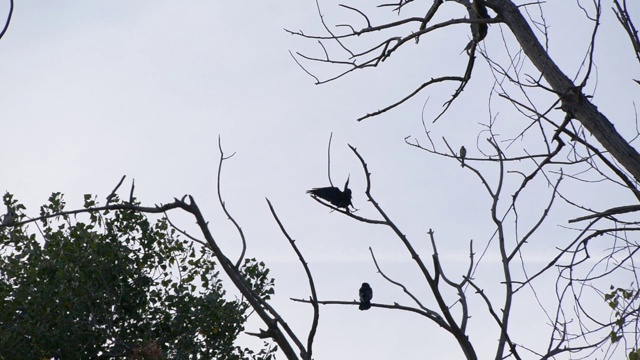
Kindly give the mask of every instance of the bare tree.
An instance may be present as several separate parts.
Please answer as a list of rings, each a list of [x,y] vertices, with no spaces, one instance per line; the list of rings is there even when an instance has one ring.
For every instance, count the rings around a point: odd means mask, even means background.
[[[463,147],[458,155],[447,139],[455,135],[449,133],[438,142],[424,120],[425,133],[421,136],[405,138],[406,143],[431,155],[455,159],[481,181],[490,200],[490,217],[495,231],[478,257],[473,243],[469,244],[469,265],[467,271],[455,273],[441,266],[435,232],[428,230],[433,250],[428,264],[414,248],[415,240],[409,240],[372,195],[370,173],[362,156],[352,148],[362,164],[367,181],[365,196],[382,218],[366,219],[339,209],[335,210],[360,221],[388,226],[404,245],[430,288],[438,307],[430,308],[399,280],[388,278],[374,260],[383,277],[398,286],[412,298],[416,306],[377,304],[371,306],[415,312],[427,317],[455,338],[467,359],[480,358],[467,330],[471,314],[488,313],[499,329],[494,358],[553,358],[565,353],[580,359],[593,357],[595,351],[602,351],[605,358],[611,358],[622,340],[630,358],[638,358],[639,339],[638,292],[640,285],[634,258],[639,248],[636,234],[640,229],[637,214],[639,206],[640,156],[632,144],[638,133],[626,140],[592,101],[589,91],[594,91],[595,55],[598,48],[597,37],[604,11],[602,1],[576,2],[575,7],[592,25],[580,70],[573,81],[557,66],[549,54],[545,4],[538,2],[520,4],[507,0],[451,0],[447,2],[459,5],[467,16],[435,22],[444,0],[426,2],[402,0],[395,3],[379,3],[376,10],[391,9],[398,17],[375,24],[370,14],[375,9],[339,4],[340,9],[353,14],[353,22],[330,26],[328,17],[318,4],[319,17],[326,32],[317,36],[294,30],[291,34],[318,41],[322,55],[292,54],[298,65],[320,84],[336,80],[354,71],[379,66],[392,55],[434,33],[459,24],[470,24],[470,41],[464,49],[468,58],[465,69],[459,74],[434,75],[406,95],[379,110],[360,117],[360,121],[388,112],[429,89],[447,83],[456,83],[456,88],[432,122],[441,119],[453,105],[462,105],[461,95],[472,79],[479,54],[488,66],[495,80],[488,97],[491,114],[479,134],[475,154]],[[538,345],[516,330],[526,325],[512,323],[514,304],[531,300],[542,312],[548,328],[546,347]],[[488,252],[498,254],[502,264],[502,279],[492,279],[504,285],[502,295],[488,294],[481,285],[488,279],[476,278],[476,270]],[[529,260],[530,248],[542,240],[543,229],[551,224],[561,224],[563,231],[542,265]],[[628,36],[633,53],[640,62],[638,35],[628,3],[613,0],[611,10]],[[594,193],[623,192],[622,204],[600,210],[586,196],[575,196],[575,188]],[[322,79],[309,70],[315,62],[345,68],[337,74]],[[506,127],[496,114],[506,106],[516,110],[524,120]],[[505,54],[491,53],[483,47],[483,41],[493,36],[501,38]],[[611,313],[598,311],[593,303],[608,303]],[[555,292],[556,298],[549,300],[537,294],[543,290]],[[526,142],[526,148],[517,149],[516,140]],[[340,301],[319,301],[320,304],[345,304]],[[564,214],[571,213],[581,214],[569,219]],[[477,299],[484,303],[484,311],[478,307]]]
[[[603,11],[601,1],[593,0],[589,6],[577,5],[593,25],[581,80],[572,80],[555,65],[544,45],[547,35],[543,3],[516,4],[507,0],[450,0],[462,7],[468,16],[432,23],[445,1],[435,0],[422,9],[417,9],[418,1],[400,0],[396,3],[379,5],[403,15],[398,19],[378,25],[372,23],[365,10],[347,5],[340,6],[356,16],[362,27],[349,24],[339,25],[347,31],[339,34],[327,24],[323,13],[319,13],[328,34],[318,36],[295,32],[290,33],[320,41],[323,57],[298,54],[294,57],[302,67],[305,60],[347,66],[347,70],[318,83],[335,80],[356,70],[377,66],[406,45],[450,26],[469,24],[472,35],[460,42],[469,58],[461,74],[437,76],[427,80],[413,91],[380,110],[363,116],[361,120],[392,110],[429,88],[445,83],[455,83],[457,87],[434,122],[460,101],[461,95],[471,80],[478,54],[488,64],[495,81],[490,98],[490,108],[509,105],[525,119],[515,133],[503,134],[497,116],[490,116],[479,135],[476,147],[457,155],[446,136],[436,141],[425,123],[425,134],[406,138],[406,143],[427,154],[464,163],[464,172],[480,180],[488,197],[493,235],[486,240],[468,243],[469,266],[462,270],[445,268],[441,262],[436,231],[427,229],[432,252],[426,258],[415,248],[416,240],[409,238],[373,193],[372,173],[363,155],[354,147],[350,147],[361,166],[366,182],[363,192],[376,217],[366,217],[357,212],[315,199],[341,216],[388,229],[403,246],[429,289],[428,299],[422,298],[408,285],[387,275],[371,249],[372,260],[383,278],[409,296],[412,305],[371,302],[372,308],[411,312],[424,317],[452,336],[467,359],[481,358],[469,332],[472,314],[484,314],[492,319],[496,332],[495,359],[553,358],[568,354],[577,358],[588,358],[596,351],[604,351],[604,358],[611,358],[622,340],[625,349],[636,353],[638,349],[638,290],[640,282],[636,274],[635,255],[639,248],[635,234],[640,228],[637,218],[640,196],[637,186],[640,175],[640,156],[630,143],[635,139],[625,140],[592,102],[585,89],[592,76],[595,41]],[[163,205],[145,207],[132,204],[111,204],[29,218],[17,213],[18,220],[0,225],[0,229],[14,229],[44,218],[90,212],[130,210],[169,216],[171,211],[181,210],[193,215],[200,231],[199,236],[181,231],[213,252],[233,284],[250,304],[266,328],[251,335],[275,341],[288,359],[311,360],[321,305],[359,306],[357,301],[320,299],[310,270],[303,255],[268,200],[269,209],[307,274],[310,297],[296,300],[310,304],[313,317],[308,334],[295,333],[286,321],[286,316],[252,288],[238,271],[248,244],[239,226],[225,207],[218,177],[218,196],[220,205],[235,225],[244,248],[237,260],[219,246],[195,200],[190,195]],[[535,343],[514,324],[514,305],[521,302],[538,307],[548,328],[545,345]],[[593,204],[571,192],[573,187],[603,192],[622,188],[629,202],[606,209],[592,209]],[[510,31],[519,46],[515,54],[509,51],[511,44],[503,41],[509,61],[502,65],[482,48],[483,41],[493,36],[495,27]],[[544,263],[528,261],[529,249],[540,240],[543,227],[563,223],[563,235],[548,252]],[[613,0],[614,11],[638,57],[638,36],[626,3]],[[477,271],[489,253],[497,254],[501,263],[501,278],[482,279]],[[357,50],[358,41],[363,35],[394,32],[378,45]],[[553,101],[536,101],[530,94],[536,90],[552,95]],[[569,208],[580,215],[569,220],[553,211]],[[489,293],[482,285],[493,282],[502,285],[500,293]],[[334,57],[326,43],[337,44],[346,58]],[[536,75],[523,73],[525,57],[536,70]],[[556,298],[549,301],[537,292],[549,288]],[[607,303],[612,312],[598,311],[592,304]],[[517,139],[525,139],[531,146],[519,149],[514,145]],[[528,6],[539,10],[537,17],[525,11]],[[221,149],[219,173],[226,158]],[[423,11],[418,15],[404,15],[409,11]]]
[[[447,27],[463,23],[471,23],[472,41],[467,45],[468,61],[465,71],[459,75],[448,75],[432,78],[401,99],[382,109],[363,116],[360,120],[381,114],[400,105],[430,86],[445,82],[454,82],[459,84],[450,100],[446,102],[444,112],[458,97],[470,80],[474,67],[478,45],[486,35],[486,24],[496,23],[507,27],[518,42],[520,49],[538,71],[539,75],[527,75],[527,79],[521,79],[520,72],[515,56],[510,64],[503,65],[492,62],[486,53],[482,54],[504,79],[522,88],[537,87],[555,95],[557,100],[552,108],[558,105],[570,120],[576,120],[599,141],[601,145],[636,181],[640,179],[640,154],[615,129],[612,123],[597,108],[583,91],[592,74],[593,56],[595,49],[595,39],[602,13],[601,1],[593,0],[591,9],[584,8],[585,14],[593,23],[592,41],[586,57],[586,71],[581,81],[572,81],[554,62],[548,54],[548,49],[541,43],[531,27],[531,21],[546,41],[548,35],[545,29],[541,3],[534,2],[518,5],[508,0],[447,0],[464,6],[469,16],[436,23],[431,22],[445,0],[434,0],[424,16],[404,15],[407,11],[416,12],[415,7],[402,13],[400,19],[378,25],[372,24],[366,12],[344,4],[340,6],[361,16],[366,25],[360,28],[351,24],[340,24],[336,26],[350,30],[340,34],[329,28],[322,13],[319,14],[328,35],[308,35],[300,31],[288,31],[292,34],[319,40],[325,57],[315,57],[297,53],[298,58],[346,66],[347,70],[322,81],[309,72],[319,84],[334,80],[356,70],[378,66],[393,54],[409,44],[419,41],[420,37]],[[638,37],[625,1],[622,6],[614,0],[616,14],[622,25],[628,33],[636,54],[638,50]],[[345,41],[379,32],[392,33],[375,46],[362,49],[349,45]],[[377,6],[391,8],[399,14],[410,5],[416,5],[417,1],[401,0],[396,3],[384,3]],[[520,9],[532,6],[540,8],[540,19],[532,19],[529,23]],[[336,42],[347,57],[336,57],[328,52],[325,45],[327,41]],[[487,7],[496,12],[494,17],[487,16]],[[484,30],[477,29],[484,24]]]

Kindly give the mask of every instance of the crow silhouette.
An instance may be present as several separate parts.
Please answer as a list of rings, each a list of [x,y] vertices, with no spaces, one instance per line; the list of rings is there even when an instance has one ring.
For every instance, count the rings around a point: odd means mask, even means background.
[[[366,310],[370,309],[371,305],[370,301],[371,301],[373,294],[372,289],[369,284],[365,282],[365,284],[364,282],[359,290],[360,303],[359,306],[360,311],[361,310]]]
[[[488,28],[488,23],[472,23],[470,24],[472,35],[472,39],[467,45],[463,51],[467,51],[475,44],[479,43],[487,36]],[[471,8],[469,10],[468,8],[470,20],[486,19],[490,19],[486,6],[485,0],[472,0]]]
[[[349,178],[348,178],[342,191],[336,187],[331,187],[315,188],[306,192],[312,195],[327,201],[333,205],[339,208],[343,208],[348,210],[349,206],[353,206],[351,202],[351,190],[348,188]]]
[[[485,5],[485,0],[473,0],[472,7],[478,19],[490,19],[487,9]],[[481,41],[486,37],[488,29],[488,25],[485,23],[478,23],[476,30],[472,26],[472,31],[473,37],[476,42],[477,43]]]

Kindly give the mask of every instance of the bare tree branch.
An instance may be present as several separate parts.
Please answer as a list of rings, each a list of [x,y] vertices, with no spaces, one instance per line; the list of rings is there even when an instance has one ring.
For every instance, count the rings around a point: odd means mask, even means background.
[[[9,10],[6,21],[4,26],[0,32],[0,40],[5,35],[11,21],[12,16],[14,7],[14,2],[13,0],[9,0]]]
[[[216,186],[219,203],[223,211],[227,217],[233,224],[237,231],[240,237],[242,244],[242,250],[240,255],[238,259],[235,264],[236,268],[239,268],[244,257],[246,252],[246,239],[244,233],[242,229],[234,218],[229,212],[223,199],[221,193],[221,179],[222,167],[223,161],[229,159],[235,155],[234,153],[225,158],[221,143],[221,139],[218,135],[218,146],[220,154],[220,158],[218,166],[218,171],[217,182]]]
[[[308,337],[306,353],[306,358],[311,359],[312,357],[312,350],[314,338],[317,330],[319,319],[319,312],[318,299],[315,286],[311,272],[302,254],[295,244],[295,241],[291,238],[278,217],[270,201],[266,199],[270,210],[280,229],[283,234],[287,239],[294,250],[304,269],[308,280],[311,293],[311,302],[313,309],[313,319],[311,328]]]

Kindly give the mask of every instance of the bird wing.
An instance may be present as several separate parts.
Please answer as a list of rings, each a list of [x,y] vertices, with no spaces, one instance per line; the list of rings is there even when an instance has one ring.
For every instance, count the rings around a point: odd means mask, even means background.
[[[351,199],[351,191],[349,188],[342,192],[339,188],[333,187],[326,187],[322,188],[315,188],[306,192],[323,199],[329,202],[336,207],[348,209],[349,206],[352,206]]]
[[[341,199],[342,195],[342,191],[335,187],[326,187],[322,188],[315,188],[306,192],[332,203]]]

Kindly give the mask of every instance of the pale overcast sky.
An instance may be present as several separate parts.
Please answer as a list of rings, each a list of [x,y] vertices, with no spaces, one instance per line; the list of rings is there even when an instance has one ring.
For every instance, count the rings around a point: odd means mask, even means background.
[[[105,198],[123,174],[135,179],[138,199],[147,206],[168,201],[191,193],[207,213],[213,234],[234,259],[239,244],[219,207],[215,195],[219,135],[225,152],[237,154],[223,166],[222,190],[228,206],[248,236],[249,256],[265,260],[277,282],[274,304],[304,338],[311,320],[311,307],[291,302],[289,297],[309,297],[308,285],[298,261],[270,215],[264,197],[268,197],[309,262],[322,300],[355,300],[360,283],[367,281],[373,286],[374,302],[411,305],[409,298],[377,274],[367,249],[372,246],[386,274],[408,285],[429,304],[434,304],[410,256],[388,228],[357,223],[316,203],[304,191],[313,187],[327,186],[327,141],[333,131],[332,172],[334,184],[341,186],[349,175],[355,205],[363,216],[375,214],[364,197],[364,175],[347,144],[357,147],[367,161],[372,175],[374,195],[416,245],[426,262],[431,258],[427,230],[434,229],[449,275],[458,281],[467,267],[469,240],[474,239],[476,254],[483,250],[493,233],[488,211],[490,202],[478,179],[453,160],[434,156],[403,144],[409,135],[426,144],[422,122],[423,106],[426,123],[441,151],[443,135],[456,151],[464,143],[471,157],[480,155],[476,143],[483,124],[489,122],[489,94],[494,80],[484,59],[478,57],[471,84],[446,115],[433,125],[431,121],[455,88],[450,84],[434,87],[390,113],[358,123],[355,119],[399,99],[429,78],[448,74],[462,75],[468,57],[461,51],[469,39],[469,25],[445,28],[393,55],[380,68],[361,71],[320,87],[291,60],[288,50],[323,56],[317,42],[288,35],[282,28],[323,34],[314,1],[136,1],[22,0],[16,3],[10,28],[0,43],[0,145],[2,167],[0,190],[12,192],[34,215],[53,190],[63,192],[70,206],[79,206],[86,192]],[[463,357],[452,337],[427,320],[407,313],[374,308],[362,313],[356,307],[322,306],[314,359],[459,359]],[[592,92],[597,79],[594,102],[622,134],[635,134],[633,101],[639,99],[640,89],[630,78],[640,78],[640,71],[625,33],[616,21],[607,0],[597,44],[596,75],[586,91]],[[574,78],[586,53],[592,26],[575,2],[567,0],[543,5],[550,32],[551,55],[569,76]],[[579,213],[561,206],[528,253],[532,261],[546,262],[545,253],[571,232],[557,227]],[[477,298],[476,313],[470,323],[470,337],[482,359],[493,358],[498,332]],[[512,324],[515,334],[524,335],[531,346],[544,346],[549,327],[525,306],[517,307]],[[496,101],[491,110],[507,139],[525,123],[511,107]],[[587,205],[599,209],[633,202],[623,190],[608,190],[604,193],[589,193]],[[481,272],[484,289],[502,295],[496,253],[489,251]],[[360,24],[362,19],[338,7],[334,1],[319,0],[330,25],[347,21]],[[483,45],[499,59],[504,53],[503,37],[509,30],[493,24]],[[461,6],[445,2],[440,20],[465,16]],[[324,78],[340,71],[339,67],[311,65]],[[380,21],[392,19],[387,10],[370,7]],[[530,192],[534,211],[546,204]],[[192,219],[179,217],[184,227],[193,229]],[[540,287],[540,295],[552,296],[555,289]],[[247,330],[255,331],[260,324],[251,321]],[[417,15],[424,16],[425,9],[414,7]],[[487,150],[484,134],[478,141]],[[569,192],[580,194],[579,184]],[[0,8],[6,14],[8,0]],[[512,145],[524,150],[524,142]]]

